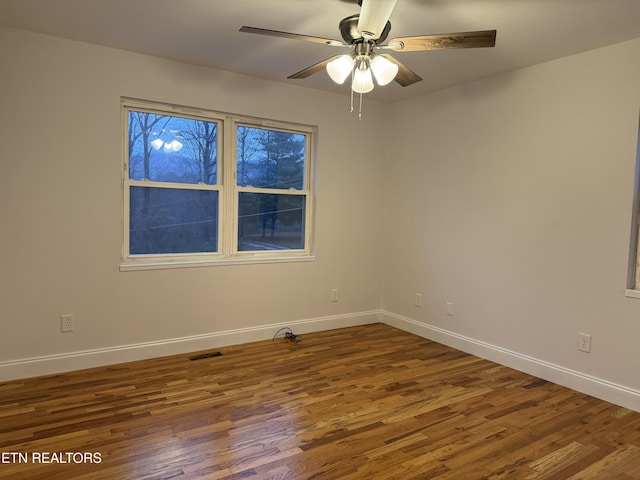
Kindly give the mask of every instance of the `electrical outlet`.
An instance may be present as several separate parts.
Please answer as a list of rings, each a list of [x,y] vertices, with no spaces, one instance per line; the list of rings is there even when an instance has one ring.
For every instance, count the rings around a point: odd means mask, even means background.
[[[73,332],[74,328],[74,315],[70,314],[66,314],[68,315],[61,315],[60,318],[60,330],[62,333]]]
[[[578,337],[578,350],[583,352],[590,353],[591,345],[591,335],[580,333]]]
[[[337,289],[332,289],[330,293],[330,298],[331,302],[338,302],[339,300],[339,290]]]
[[[453,302],[446,302],[446,312],[447,316],[454,316],[454,306]]]
[[[416,293],[415,296],[414,306],[417,307],[422,307],[423,303],[423,297],[421,293]]]

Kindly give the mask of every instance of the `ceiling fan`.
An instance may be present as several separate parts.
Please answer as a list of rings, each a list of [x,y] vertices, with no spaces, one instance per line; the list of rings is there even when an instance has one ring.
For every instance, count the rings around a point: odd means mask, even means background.
[[[245,26],[239,28],[241,32],[293,39],[339,47],[348,47],[352,49],[350,53],[332,56],[289,76],[290,79],[303,79],[325,68],[334,82],[341,84],[351,75],[352,79],[352,91],[361,94],[369,92],[374,88],[374,77],[378,85],[385,85],[394,80],[404,88],[422,80],[420,76],[390,55],[379,51],[407,52],[433,50],[486,47],[495,47],[496,30],[477,31],[392,38],[385,44],[391,28],[389,19],[397,0],[358,0],[361,10],[360,14],[351,15],[340,21],[339,30],[344,41],[267,29]]]

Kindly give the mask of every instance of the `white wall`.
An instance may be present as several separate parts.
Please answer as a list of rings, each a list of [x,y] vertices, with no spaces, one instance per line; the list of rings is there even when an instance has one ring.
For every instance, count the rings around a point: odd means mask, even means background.
[[[392,106],[387,199],[384,310],[429,335],[478,352],[529,365],[530,369],[577,377],[637,394],[640,387],[638,344],[640,337],[640,300],[625,297],[640,95],[640,39],[631,41],[434,93]],[[592,334],[592,353],[577,352],[578,332]],[[414,307],[414,293],[423,293],[424,306]],[[454,303],[454,316],[446,315],[446,302]]]
[[[382,222],[385,154],[387,143],[386,107],[369,100],[362,120],[348,113],[348,97],[314,90],[16,30],[0,29],[0,146],[0,216],[1,234],[0,313],[0,378],[39,373],[53,369],[79,368],[104,361],[127,360],[129,349],[118,351],[121,346],[247,329],[292,322],[334,318],[333,326],[358,320],[360,312],[379,311],[382,299],[380,258],[382,251]],[[132,97],[319,126],[317,169],[315,262],[270,264],[126,272],[119,272],[122,240],[122,157],[121,96]],[[60,334],[59,315],[75,314],[75,332]],[[71,353],[113,348],[96,361],[86,354],[70,358]],[[215,337],[206,342],[173,344],[169,350],[214,344]],[[329,302],[331,288],[340,289],[340,302]],[[58,356],[64,356],[66,363],[53,366]],[[367,143],[353,141],[366,136]]]

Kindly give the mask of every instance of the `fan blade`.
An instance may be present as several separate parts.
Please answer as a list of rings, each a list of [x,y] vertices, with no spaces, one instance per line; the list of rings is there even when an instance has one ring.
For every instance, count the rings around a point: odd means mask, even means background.
[[[385,27],[397,0],[363,0],[357,26],[357,31],[365,38],[375,40],[380,37]]]
[[[347,46],[347,45],[337,40],[305,35],[280,31],[244,26],[239,29],[240,32],[264,35],[298,40],[334,46]]]
[[[316,73],[326,67],[327,64],[333,60],[341,56],[342,55],[335,55],[302,70],[289,76],[288,79],[303,79],[308,77]]]
[[[393,50],[398,52],[449,49],[464,48],[495,47],[496,30],[489,30],[487,31],[480,31],[430,35],[394,38],[388,42],[388,47]]]
[[[393,57],[387,54],[379,54],[399,67],[399,71],[394,80],[399,84],[404,87],[411,85],[418,82],[423,79],[414,72]]]

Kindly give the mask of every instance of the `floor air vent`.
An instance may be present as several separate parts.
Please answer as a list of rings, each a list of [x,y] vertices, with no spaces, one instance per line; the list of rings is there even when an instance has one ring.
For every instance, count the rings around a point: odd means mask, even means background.
[[[205,353],[189,357],[190,362],[191,361],[195,361],[210,358],[221,356],[223,354],[220,352],[207,352],[209,353]]]

